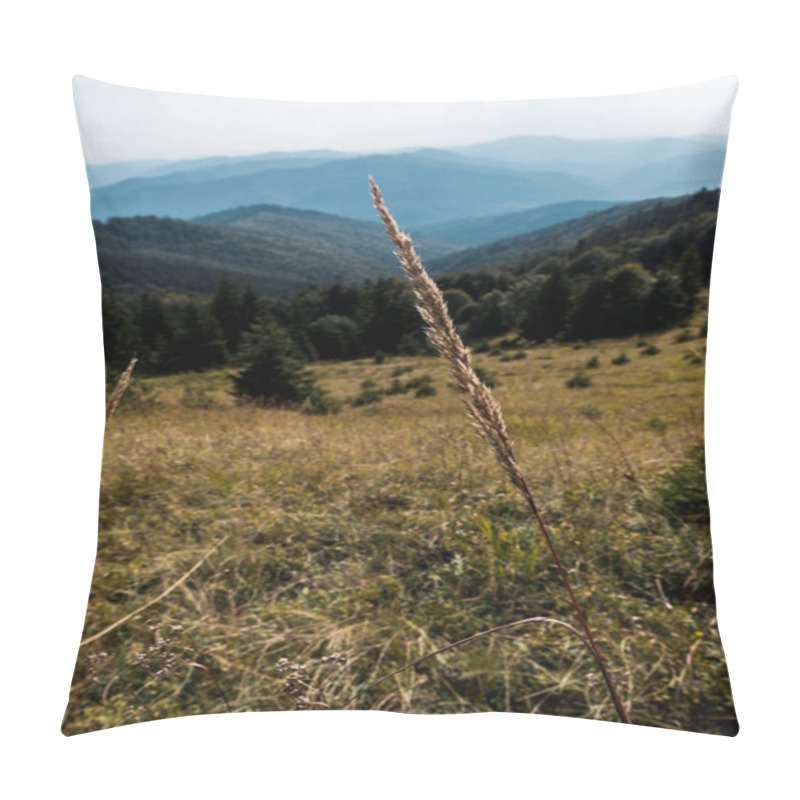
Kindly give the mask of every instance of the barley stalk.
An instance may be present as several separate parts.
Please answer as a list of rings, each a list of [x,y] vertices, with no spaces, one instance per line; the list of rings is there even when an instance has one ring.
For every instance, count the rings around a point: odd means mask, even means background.
[[[388,210],[378,186],[370,175],[369,180],[373,201],[391,241],[397,247],[396,254],[401,266],[411,282],[420,315],[424,323],[428,339],[442,357],[448,361],[452,375],[464,391],[462,398],[469,418],[481,436],[491,447],[498,462],[512,483],[522,494],[535,518],[558,570],[590,649],[600,669],[620,721],[630,723],[627,714],[619,699],[613,683],[553,542],[514,454],[512,444],[500,407],[488,386],[479,379],[472,365],[470,352],[455,329],[441,291],[428,274],[415,251],[411,238],[402,232]]]
[[[125,370],[121,375],[114,390],[111,395],[107,404],[106,413],[106,421],[114,414],[122,396],[129,384],[133,370],[139,359],[134,354]]]

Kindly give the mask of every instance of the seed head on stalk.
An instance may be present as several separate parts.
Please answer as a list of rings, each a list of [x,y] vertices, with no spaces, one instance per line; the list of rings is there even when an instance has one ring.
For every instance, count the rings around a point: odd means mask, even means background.
[[[554,544],[514,455],[512,445],[500,407],[490,390],[478,377],[471,363],[471,355],[455,328],[440,290],[428,274],[415,251],[411,238],[402,232],[388,210],[378,186],[370,175],[369,181],[375,207],[391,240],[397,248],[396,255],[404,271],[409,278],[417,301],[417,308],[425,325],[428,339],[442,357],[448,361],[452,375],[464,391],[462,398],[471,422],[491,447],[497,460],[513,485],[519,489],[533,513],[586,637],[586,642],[600,669],[620,721],[629,723],[627,713],[620,701],[585,616],[556,550]]]
[[[452,375],[464,391],[462,398],[469,417],[481,436],[492,448],[498,462],[514,486],[526,492],[525,481],[513,452],[512,444],[499,405],[486,384],[479,379],[472,365],[470,352],[455,329],[441,291],[428,274],[415,251],[411,238],[401,231],[387,209],[378,186],[370,176],[370,184],[374,203],[390,238],[397,248],[396,254],[403,269],[410,280],[417,302],[417,308],[426,326],[426,335],[437,351],[449,364]]]

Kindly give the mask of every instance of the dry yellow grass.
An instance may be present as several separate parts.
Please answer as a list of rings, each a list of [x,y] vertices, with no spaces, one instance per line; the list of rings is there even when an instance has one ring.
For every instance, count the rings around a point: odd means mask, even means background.
[[[484,445],[464,432],[463,407],[445,365],[433,357],[313,365],[321,384],[339,399],[354,397],[365,378],[387,387],[398,367],[414,368],[403,379],[430,372],[439,394],[417,400],[412,394],[387,395],[378,403],[323,417],[234,405],[223,372],[148,380],[157,403],[139,407],[129,394],[107,432],[102,476],[99,547],[84,637],[92,636],[166,590],[226,534],[231,537],[181,586],[143,613],[82,650],[65,723],[68,734],[153,718],[226,710],[217,682],[234,711],[292,708],[274,664],[282,657],[307,663],[313,689],[331,706],[437,713],[497,709],[614,719],[597,669],[579,641],[560,631],[515,632],[453,652],[365,693],[362,687],[408,662],[480,630],[524,616],[569,614],[556,579],[537,549],[529,520]],[[530,475],[587,614],[605,633],[598,642],[617,666],[615,677],[635,722],[718,731],[732,714],[712,603],[679,594],[679,576],[691,576],[709,548],[707,533],[672,519],[659,505],[655,486],[702,436],[703,366],[684,358],[690,347],[702,351],[703,339],[677,344],[672,333],[649,338],[662,352],[642,357],[633,340],[600,342],[578,349],[556,343],[528,349],[526,359],[507,362],[480,354],[476,363],[498,375],[497,397],[505,410],[522,469]],[[183,628],[170,643],[178,665],[167,680],[159,680],[134,657],[154,643],[146,615]],[[595,354],[600,362],[587,389],[566,389],[565,381]],[[187,407],[185,389],[204,390],[209,408]],[[653,576],[662,576],[674,610],[664,604]],[[344,652],[346,664],[322,663],[321,655]],[[632,360],[621,367],[609,363],[622,349]],[[97,667],[87,658],[108,653]]]

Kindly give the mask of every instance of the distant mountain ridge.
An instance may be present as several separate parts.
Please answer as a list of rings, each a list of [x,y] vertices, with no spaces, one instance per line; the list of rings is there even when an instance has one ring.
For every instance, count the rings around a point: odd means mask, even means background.
[[[105,287],[143,287],[166,288],[197,292],[211,292],[223,277],[239,288],[249,285],[261,294],[289,297],[310,283],[328,284],[337,280],[359,284],[366,280],[397,274],[396,260],[379,224],[339,218],[331,215],[272,206],[258,206],[230,210],[191,222],[157,217],[112,218],[106,223],[96,221],[94,225],[102,282]],[[419,242],[420,252],[432,258],[453,251],[453,246],[422,237]]]
[[[431,236],[440,240],[466,246],[483,244],[544,228],[597,211],[619,205],[613,201],[572,201],[572,202],[553,204],[523,211],[484,217],[473,217],[429,225],[415,226],[411,233]]]
[[[560,203],[589,200],[623,202],[658,196],[676,196],[720,185],[724,158],[724,138],[706,137],[628,140],[572,140],[555,137],[517,137],[493,142],[449,148],[422,148],[410,151],[366,155],[316,151],[229,158],[213,158],[146,166],[126,179],[92,188],[92,210],[94,219],[148,215],[188,219],[236,207],[267,204],[319,211],[359,220],[375,220],[366,184],[367,174],[372,174],[380,185],[395,216],[406,227],[434,225],[459,219],[505,214]],[[113,170],[89,166],[96,180],[106,180]]]
[[[248,284],[259,294],[289,298],[309,284],[327,285],[338,282],[358,285],[368,280],[401,275],[392,251],[379,224],[339,218],[328,214],[267,205],[231,209],[189,221],[151,217],[113,218],[106,223],[94,222],[102,282],[105,288],[157,288],[210,294],[223,277],[241,290]],[[457,249],[453,244],[415,234],[415,245],[433,274],[514,266],[542,251],[571,248],[581,240],[640,216],[645,212],[674,207],[680,211],[689,202],[694,212],[716,209],[718,191],[673,199],[654,199],[611,207],[534,231],[474,247]]]
[[[429,261],[426,265],[432,274],[459,272],[502,267],[511,267],[532,256],[549,251],[562,251],[572,248],[584,238],[650,211],[673,207],[677,209],[692,208],[692,213],[697,213],[697,207],[716,212],[719,195],[719,191],[710,191],[676,198],[654,198],[634,203],[619,205],[531,232],[469,248]]]

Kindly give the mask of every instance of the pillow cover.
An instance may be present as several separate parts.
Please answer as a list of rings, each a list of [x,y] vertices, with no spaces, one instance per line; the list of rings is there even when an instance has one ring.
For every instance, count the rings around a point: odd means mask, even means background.
[[[83,636],[63,728],[66,735],[177,715],[288,709],[370,709],[419,713],[498,711],[553,714],[730,735],[738,729],[716,617],[703,442],[703,389],[709,282],[720,189],[735,78],[632,96],[491,103],[289,103],[170,94],[113,86],[78,76],[74,83],[103,291],[103,327],[108,389],[97,558]]]

